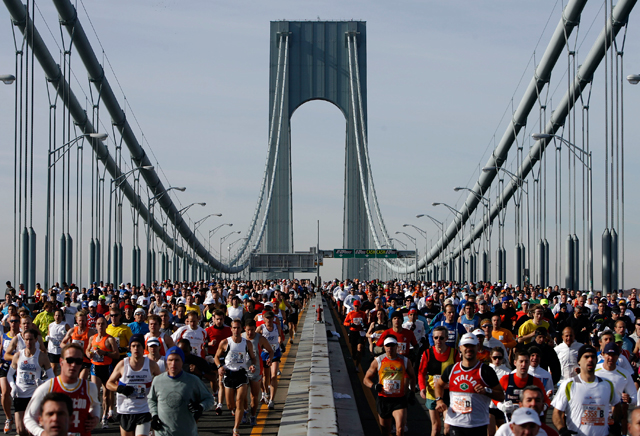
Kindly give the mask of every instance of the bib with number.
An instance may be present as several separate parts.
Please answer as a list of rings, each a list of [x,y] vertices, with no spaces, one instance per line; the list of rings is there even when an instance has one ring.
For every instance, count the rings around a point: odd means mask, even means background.
[[[604,405],[583,405],[583,412],[581,418],[581,425],[605,426],[606,409]]]
[[[454,411],[461,414],[468,414],[472,412],[471,401],[471,394],[459,393],[451,393],[451,406]]]
[[[400,393],[401,387],[401,382],[398,380],[390,380],[388,379],[383,381],[383,387],[384,393],[388,395],[392,395]]]

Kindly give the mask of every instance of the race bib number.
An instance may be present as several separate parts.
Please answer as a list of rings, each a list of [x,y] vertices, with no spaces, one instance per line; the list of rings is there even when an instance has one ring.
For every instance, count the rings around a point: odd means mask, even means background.
[[[245,360],[245,354],[241,352],[231,352],[230,354],[230,358],[231,362],[239,364],[244,364]]]
[[[606,414],[604,405],[583,405],[583,413],[581,417],[581,425],[604,426]]]
[[[398,342],[398,354],[404,354],[406,351],[406,344],[402,342]]]
[[[72,342],[81,346],[84,351],[84,341],[82,340],[74,340],[76,339],[72,340]]]
[[[191,349],[191,354],[195,355],[196,356],[200,356],[200,352],[198,348],[192,346]]]
[[[471,413],[472,409],[471,404],[471,394],[451,393],[451,406],[453,410],[457,413],[463,414],[467,414]]]
[[[363,321],[364,320],[360,317],[352,319],[354,320],[354,324],[358,325],[362,325]]]
[[[274,343],[276,344],[271,344],[273,351],[276,352],[279,348],[280,347],[278,343]]]
[[[146,385],[136,385],[135,388],[135,398],[138,399],[142,399],[146,398],[147,394],[147,392]]]
[[[53,346],[58,347],[60,344],[60,340],[57,339],[52,337],[49,337],[49,341]]]
[[[505,340],[504,339],[504,335],[501,335],[497,338],[501,341]]]
[[[36,384],[35,377],[33,374],[24,372],[26,373],[22,373],[22,378],[21,376],[22,382],[23,384],[28,386]]]
[[[97,350],[94,351],[93,360],[96,362],[103,362],[104,360],[104,356],[97,353]]]
[[[400,380],[384,380],[383,387],[384,393],[388,395],[400,394],[401,390],[401,384]]]

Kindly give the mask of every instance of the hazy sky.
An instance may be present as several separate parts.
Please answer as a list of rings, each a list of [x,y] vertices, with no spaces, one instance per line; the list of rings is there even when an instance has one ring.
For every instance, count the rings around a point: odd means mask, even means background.
[[[500,139],[561,16],[563,2],[494,0],[447,2],[425,1],[275,1],[265,2],[86,0],[78,3],[79,17],[122,105],[126,96],[128,119],[155,164],[161,168],[165,186],[186,186],[188,190],[173,197],[183,205],[205,201],[208,206],[189,210],[192,221],[211,213],[223,213],[223,218],[209,218],[200,229],[204,234],[220,223],[234,223],[233,229],[246,232],[257,201],[267,149],[268,127],[269,22],[273,20],[363,20],[367,22],[368,135],[371,163],[382,213],[390,233],[401,230],[404,223],[415,224],[428,232],[429,239],[437,237],[437,227],[415,214],[428,213],[449,223],[452,217],[445,208],[430,206],[435,200],[459,207],[467,196],[453,191],[454,186],[472,186],[495,144]],[[343,211],[345,119],[334,105],[314,100],[298,109],[292,119],[292,152],[295,249],[305,251],[316,244],[316,223],[319,219],[321,249],[341,248]],[[624,95],[626,176],[626,246],[625,287],[640,283],[637,246],[640,241],[638,191],[640,176],[634,169],[640,157],[637,145],[640,89],[622,82]],[[13,197],[14,87],[1,85],[0,90],[0,179],[6,188],[0,194],[5,213],[0,216],[2,246],[0,277],[11,279],[13,272]],[[601,66],[591,94],[590,143],[594,151],[594,264],[596,288],[600,288],[600,236],[604,228],[604,78]],[[38,281],[42,279],[49,104],[43,74],[36,68],[34,226],[38,236]],[[588,4],[570,43],[580,65],[604,24],[603,1]],[[56,59],[62,46],[56,10],[51,2],[39,0],[35,23]],[[14,73],[15,51],[8,11],[0,6],[0,73]],[[623,75],[640,72],[640,44],[633,12],[624,50]],[[567,55],[562,54],[545,97],[549,115],[567,88]],[[547,233],[552,253],[551,282],[555,282],[555,251],[553,157],[548,156]],[[86,72],[77,53],[72,61],[74,91],[90,110],[91,102]],[[513,278],[513,206],[507,211],[506,236],[509,281]],[[537,107],[519,137],[525,151],[532,144],[528,135],[539,130]],[[341,275],[339,261],[326,260],[322,273],[324,278]],[[83,259],[87,256],[91,212],[86,206],[84,216]],[[563,224],[560,240],[566,239],[568,205],[563,196]],[[112,133],[107,110],[101,111],[102,130]],[[210,240],[216,252],[225,233],[223,228]],[[424,251],[425,240],[412,230],[408,232],[418,238],[418,250]],[[129,233],[130,211],[125,209],[125,239]],[[577,230],[582,241],[581,202]],[[507,168],[515,170],[513,148]],[[131,263],[125,257],[125,277]],[[227,243],[222,248],[223,259],[227,257]],[[113,138],[106,142],[113,152]],[[91,192],[87,179],[84,193]],[[82,282],[87,282],[86,265]]]

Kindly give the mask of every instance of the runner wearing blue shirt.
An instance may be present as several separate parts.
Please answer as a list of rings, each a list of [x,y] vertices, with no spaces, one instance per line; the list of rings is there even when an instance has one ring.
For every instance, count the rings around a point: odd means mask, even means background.
[[[448,339],[446,342],[447,346],[456,348],[460,338],[463,335],[467,332],[464,326],[459,323],[455,320],[456,315],[455,308],[452,304],[447,304],[444,313],[445,320],[436,323],[433,327],[442,326],[448,329]],[[431,346],[434,346],[433,333],[433,328],[432,331],[429,335],[429,342]]]

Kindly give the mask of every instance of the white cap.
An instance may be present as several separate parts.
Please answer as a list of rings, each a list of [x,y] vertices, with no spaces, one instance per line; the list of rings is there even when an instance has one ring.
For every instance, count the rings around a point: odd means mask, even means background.
[[[477,338],[474,334],[470,333],[465,333],[462,337],[459,344],[460,346],[465,345],[478,345],[478,342],[479,343]]]
[[[145,315],[145,310],[141,308],[137,308],[134,312],[134,315],[141,314]]]
[[[385,338],[384,343],[385,346],[391,344],[397,344],[397,339],[393,336],[389,336]]]
[[[479,328],[473,331],[472,334],[476,336],[480,336],[478,335],[485,337],[486,335],[483,330]]]
[[[517,409],[513,412],[512,417],[510,423],[517,425],[522,425],[528,423],[534,423],[539,426],[541,425],[540,419],[537,413],[533,409],[521,407]]]
[[[204,302],[205,305],[214,304],[215,304],[215,300],[211,297],[207,297]]]
[[[88,303],[88,307],[97,307],[98,304],[97,301],[93,300]]]

